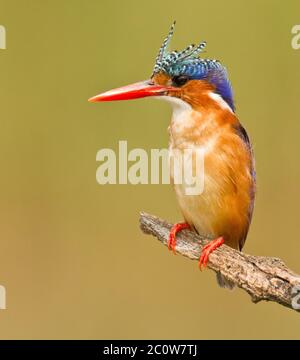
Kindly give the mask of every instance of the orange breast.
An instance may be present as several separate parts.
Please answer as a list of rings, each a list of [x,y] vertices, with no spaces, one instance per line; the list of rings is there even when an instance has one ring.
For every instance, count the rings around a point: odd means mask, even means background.
[[[184,126],[178,130],[178,125],[173,118],[170,128],[171,139],[170,144],[171,153],[178,149],[183,150],[187,148],[204,149],[204,190],[202,194],[196,195],[186,195],[184,184],[174,185],[180,207],[186,221],[200,233],[213,238],[223,236],[227,245],[240,250],[243,245],[248,231],[253,205],[253,198],[255,183],[253,176],[253,162],[251,150],[236,130],[239,125],[238,118],[231,112],[220,108],[213,111],[203,112],[192,110]],[[196,165],[191,161],[192,167]]]

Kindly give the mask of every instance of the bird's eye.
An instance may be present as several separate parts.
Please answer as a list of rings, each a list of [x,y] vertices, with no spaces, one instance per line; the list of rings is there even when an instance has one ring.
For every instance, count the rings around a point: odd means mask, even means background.
[[[183,86],[189,79],[190,78],[186,75],[177,75],[179,76],[174,76],[172,79],[172,83],[176,86]]]

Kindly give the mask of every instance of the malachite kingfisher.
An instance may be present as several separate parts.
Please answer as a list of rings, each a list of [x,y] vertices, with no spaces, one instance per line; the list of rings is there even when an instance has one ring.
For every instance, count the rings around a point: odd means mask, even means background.
[[[205,161],[204,189],[202,193],[197,195],[187,195],[185,191],[185,184],[174,184],[175,191],[179,205],[185,221],[174,225],[169,236],[169,249],[175,252],[176,242],[176,234],[183,229],[189,229],[206,236],[211,240],[203,249],[199,261],[199,268],[205,267],[212,252],[224,243],[237,250],[242,250],[245,242],[252,216],[256,185],[253,151],[246,131],[239,121],[235,111],[232,89],[225,67],[217,60],[205,59],[199,57],[206,45],[206,41],[196,45],[191,45],[180,51],[168,51],[170,40],[174,32],[175,22],[174,22],[159,51],[151,78],[145,81],[112,90],[93,97],[88,101],[93,102],[134,99],[148,97],[158,97],[168,101],[172,106],[173,112],[169,130],[170,139],[169,146],[170,153],[192,149],[200,149],[204,151]],[[220,286],[230,288],[234,285],[218,273],[217,279]]]

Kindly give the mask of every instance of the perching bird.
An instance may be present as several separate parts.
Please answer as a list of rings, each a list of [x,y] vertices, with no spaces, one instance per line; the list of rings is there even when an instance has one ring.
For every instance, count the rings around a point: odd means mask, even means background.
[[[213,240],[203,248],[199,261],[200,268],[206,265],[212,251],[224,243],[237,250],[242,250],[248,232],[253,210],[255,191],[255,175],[253,154],[248,135],[236,116],[231,85],[226,70],[219,61],[199,58],[200,54],[206,46],[205,42],[195,45],[191,45],[181,51],[168,51],[169,43],[174,31],[174,22],[159,51],[150,80],[115,89],[90,98],[90,102],[134,99],[153,96],[169,101],[174,109],[169,130],[170,137],[169,150],[171,154],[181,152],[187,149],[201,150],[204,154],[204,188],[202,194],[188,195],[185,190],[186,184],[174,184],[178,202],[185,222],[176,224],[171,230],[169,240],[169,249],[175,251],[176,241],[176,233],[182,229],[189,228]],[[217,277],[219,285],[223,287],[232,288],[233,284],[218,272]],[[190,166],[196,166],[192,160]]]

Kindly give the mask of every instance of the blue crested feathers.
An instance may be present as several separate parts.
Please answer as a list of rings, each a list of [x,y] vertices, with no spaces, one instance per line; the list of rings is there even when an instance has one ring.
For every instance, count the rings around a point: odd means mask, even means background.
[[[218,60],[204,59],[200,58],[199,56],[206,46],[206,42],[202,42],[197,45],[192,44],[181,51],[168,51],[169,44],[174,32],[175,22],[174,22],[158,53],[153,71],[153,74],[164,72],[171,76],[187,75],[190,79],[205,80],[212,84],[215,88],[215,90],[228,104],[233,111],[234,109],[233,96],[230,82],[228,78],[226,69]]]

